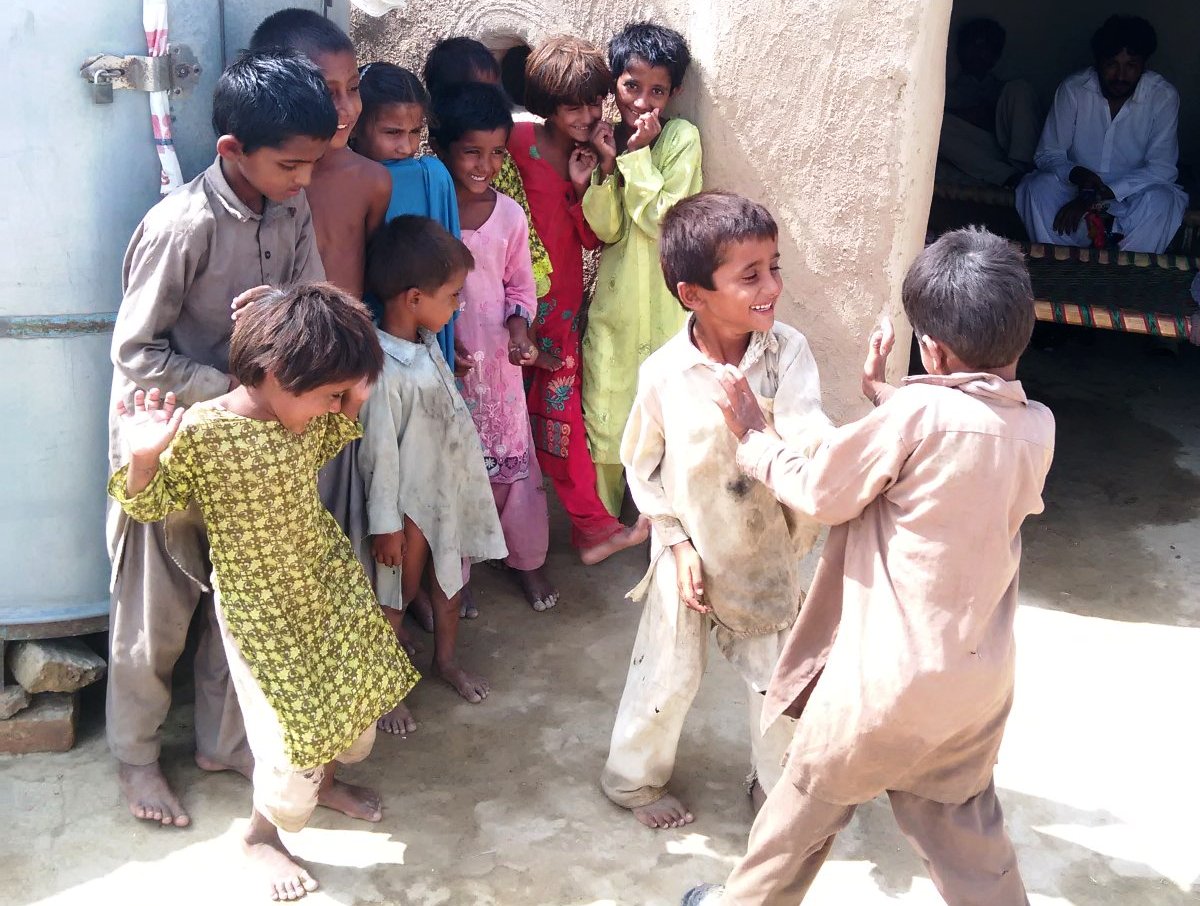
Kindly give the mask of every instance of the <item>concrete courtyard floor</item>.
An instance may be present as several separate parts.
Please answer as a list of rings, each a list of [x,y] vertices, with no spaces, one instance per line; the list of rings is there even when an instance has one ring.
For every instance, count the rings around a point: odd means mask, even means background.
[[[1195,589],[1200,533],[1200,350],[1159,358],[1138,338],[1099,335],[1094,344],[1029,355],[1022,372],[1032,396],[1050,404],[1058,418],[1059,453],[1047,492],[1047,513],[1027,526],[1019,637],[1018,695],[996,777],[1032,903],[1161,906],[1200,902],[1200,785],[1194,781],[1200,753],[1200,590]],[[647,831],[602,798],[597,781],[639,614],[622,596],[640,577],[645,557],[637,551],[585,572],[566,548],[560,516],[550,565],[565,595],[561,607],[543,616],[526,609],[502,575],[486,567],[476,570],[483,615],[461,634],[465,659],[488,673],[496,690],[483,706],[468,705],[434,682],[422,682],[411,698],[421,727],[411,739],[381,738],[372,758],[344,776],[380,787],[387,801],[383,824],[371,826],[325,811],[289,842],[322,882],[310,903],[429,906],[667,906],[696,881],[720,881],[743,850],[752,815],[741,785],[748,759],[743,688],[716,652],[682,742],[674,787],[695,808],[697,823],[675,832]],[[0,758],[0,901],[3,905],[263,903],[246,885],[235,855],[249,805],[249,785],[234,775],[204,775],[190,762],[191,707],[180,703],[166,727],[165,768],[187,800],[195,824],[187,830],[167,830],[134,822],[122,803],[103,737],[99,695],[90,694],[78,748],[64,755]],[[922,906],[941,902],[882,800],[865,805],[840,839],[807,901],[813,904]]]

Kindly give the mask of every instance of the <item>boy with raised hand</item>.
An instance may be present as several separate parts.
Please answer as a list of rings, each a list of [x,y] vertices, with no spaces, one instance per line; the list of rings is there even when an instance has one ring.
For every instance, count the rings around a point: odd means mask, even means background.
[[[324,276],[304,189],[337,128],[337,115],[320,74],[306,59],[273,54],[250,54],[236,61],[222,75],[215,90],[212,119],[217,139],[217,159],[205,172],[158,203],[145,217],[130,241],[123,268],[124,295],[114,328],[111,354],[115,369],[111,402],[132,406],[135,390],[170,389],[183,406],[224,395],[236,382],[228,370],[232,299],[257,285],[319,280]],[[149,526],[131,522],[118,507],[110,505],[107,530],[113,567],[106,735],[118,763],[121,789],[135,818],[181,827],[191,819],[159,767],[160,729],[170,707],[172,674],[197,607],[203,607],[205,624],[196,658],[196,762],[202,769],[250,772],[250,756],[213,611],[207,538],[195,507]],[[123,459],[116,417],[110,419],[110,465],[115,471]]]
[[[869,416],[834,431],[815,454],[790,446],[772,432],[745,380],[732,371],[723,375],[722,405],[731,434],[739,438],[738,465],[784,503],[832,527],[804,608],[789,638],[762,707],[764,725],[786,713],[799,718],[783,777],[769,796],[750,831],[749,850],[722,889],[706,885],[688,892],[685,906],[793,906],[801,902],[854,808],[887,791],[899,827],[923,861],[946,903],[1027,906],[1028,901],[994,788],[993,771],[1014,692],[1014,632],[1023,521],[1043,510],[1042,489],[1053,456],[1054,420],[1048,408],[1027,398],[1015,372],[1034,325],[1033,298],[1024,259],[1006,240],[976,228],[947,233],[918,256],[903,284],[903,301],[927,373],[896,388],[884,383],[884,365],[891,342],[889,325],[872,336],[864,370],[864,392],[878,406]]]
[[[741,475],[736,464],[737,440],[724,429],[720,411],[710,402],[721,390],[718,379],[725,365],[737,365],[772,411],[778,431],[798,444],[816,445],[830,424],[821,410],[818,368],[804,336],[775,320],[774,310],[782,289],[776,223],[763,206],[725,192],[707,192],[682,200],[663,216],[660,255],[665,282],[688,315],[683,329],[646,360],[620,451],[635,503],[652,524],[651,568],[631,597],[646,600],[601,782],[605,794],[650,828],[675,828],[693,821],[692,812],[667,790],[685,717],[699,688],[706,665],[709,634],[747,684],[752,762],[749,791],[758,803],[777,781],[791,723],[779,720],[764,733],[759,729],[762,696],[803,597],[799,562],[817,540],[816,524],[779,503],[766,487]]]

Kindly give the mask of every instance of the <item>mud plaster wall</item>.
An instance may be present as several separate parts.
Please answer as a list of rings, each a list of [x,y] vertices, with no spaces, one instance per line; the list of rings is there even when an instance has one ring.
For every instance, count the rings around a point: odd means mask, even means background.
[[[611,34],[633,18],[653,18],[678,29],[688,38],[696,61],[673,110],[699,124],[704,144],[706,187],[736,190],[768,205],[780,223],[785,292],[778,316],[806,332],[821,368],[827,411],[840,422],[865,411],[858,383],[865,341],[880,310],[899,313],[899,291],[904,270],[923,244],[944,89],[945,55],[951,0],[745,0],[737,6],[704,2],[621,3],[610,0],[544,0],[536,5],[521,0],[433,5],[407,4],[376,18],[355,9],[351,19],[361,63],[382,58],[419,70],[424,54],[439,38],[463,33],[497,45],[515,37],[531,45],[550,34],[572,32],[603,46]],[[907,341],[899,343],[893,367],[900,374],[906,366]]]

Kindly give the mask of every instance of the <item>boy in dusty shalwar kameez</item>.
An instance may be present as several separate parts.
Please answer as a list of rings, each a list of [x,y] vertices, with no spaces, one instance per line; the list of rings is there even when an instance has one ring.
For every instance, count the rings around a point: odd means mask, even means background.
[[[942,896],[951,906],[1024,906],[1028,903],[991,777],[1014,693],[1014,636],[1022,522],[1043,509],[1041,494],[1053,454],[1054,422],[1048,408],[1027,399],[1015,371],[1034,324],[1033,298],[1023,258],[1006,241],[978,229],[946,234],[919,256],[903,283],[903,300],[927,373],[895,389],[882,381],[891,329],[875,332],[864,368],[864,391],[878,406],[869,416],[835,431],[814,456],[789,446],[770,431],[745,382],[732,373],[723,376],[727,424],[741,440],[737,463],[785,503],[833,526],[804,608],[788,641],[762,707],[764,724],[800,711],[783,778],[768,797],[751,830],[749,850],[724,887],[696,887],[683,898],[686,906],[796,906],[804,897],[838,834],[859,805],[887,791],[899,827],[913,845]]]
[[[661,261],[667,284],[691,316],[683,329],[642,365],[638,390],[621,451],[635,502],[652,523],[652,566],[632,596],[645,604],[602,778],[603,792],[650,828],[676,827],[693,821],[690,811],[665,789],[673,770],[681,729],[704,672],[710,631],[720,650],[748,684],[752,751],[751,790],[757,798],[776,781],[791,730],[781,721],[764,736],[758,732],[762,697],[802,598],[799,562],[816,541],[816,523],[780,504],[765,487],[740,475],[736,465],[736,440],[725,429],[713,399],[720,390],[718,379],[723,364],[739,364],[773,415],[777,428],[796,443],[816,445],[830,425],[821,410],[818,369],[803,335],[773,319],[780,290],[776,223],[764,208],[736,195],[711,191],[680,201],[663,219]]]

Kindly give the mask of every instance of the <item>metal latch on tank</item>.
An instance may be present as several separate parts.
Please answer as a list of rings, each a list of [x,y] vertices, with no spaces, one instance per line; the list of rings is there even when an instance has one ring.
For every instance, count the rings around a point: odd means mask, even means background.
[[[80,69],[81,76],[92,85],[93,101],[98,104],[113,103],[113,89],[126,89],[149,92],[168,92],[175,98],[188,95],[198,82],[201,71],[197,58],[187,44],[170,44],[166,55],[152,57],[139,55],[122,56],[103,54],[90,57],[83,62]]]

